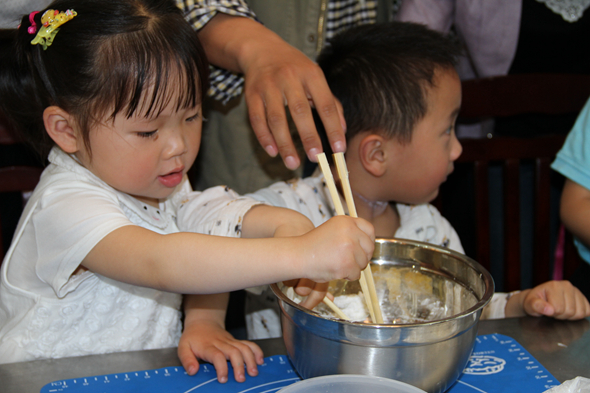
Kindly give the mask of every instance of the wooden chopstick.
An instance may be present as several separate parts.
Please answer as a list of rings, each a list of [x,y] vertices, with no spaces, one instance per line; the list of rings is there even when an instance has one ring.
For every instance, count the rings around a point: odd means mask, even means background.
[[[350,319],[347,315],[343,313],[343,311],[339,308],[326,296],[325,298],[324,296],[323,302],[329,307],[342,319],[346,320],[350,320]]]
[[[354,217],[358,217],[350,184],[346,162],[344,157],[344,153],[335,153],[333,156],[339,176],[350,216]],[[373,321],[380,324],[384,322],[381,310],[376,292],[374,280],[370,264],[361,272],[361,279],[364,274],[374,313],[374,317]]]
[[[337,190],[331,170],[326,158],[325,153],[321,153],[316,156],[326,182],[329,192],[334,204],[337,215],[343,215],[345,214],[339,194]],[[370,293],[371,293],[364,271],[361,271],[361,276],[359,280],[365,301],[373,323],[378,323]]]
[[[322,171],[326,180],[329,191],[334,201],[335,208],[338,215],[344,215],[344,210],[340,199],[334,200],[334,195],[338,196],[338,194],[333,177],[326,158],[325,153],[321,153],[316,156],[318,159],[319,164]],[[329,306],[334,312],[342,318],[343,317],[339,315],[346,315],[326,296],[323,300],[325,304]],[[345,319],[349,319],[348,317],[344,318]]]
[[[320,153],[316,156],[319,164],[323,174],[326,181],[327,186],[334,204],[337,215],[345,215],[341,200],[337,190],[333,176],[329,165],[326,158],[325,153]]]

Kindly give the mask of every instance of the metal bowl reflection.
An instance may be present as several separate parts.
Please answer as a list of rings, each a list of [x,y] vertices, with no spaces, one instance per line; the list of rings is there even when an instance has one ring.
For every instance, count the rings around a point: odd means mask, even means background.
[[[372,264],[382,266],[389,265],[423,271],[443,277],[443,281],[450,281],[463,287],[473,294],[475,300],[453,315],[425,322],[386,324],[372,324],[328,318],[302,307],[287,297],[278,284],[270,286],[278,298],[281,310],[282,332],[288,354],[297,372],[304,378],[336,374],[359,374],[386,377],[407,383],[431,393],[445,392],[456,380],[466,364],[474,345],[479,318],[483,308],[491,299],[494,287],[490,273],[476,262],[466,256],[444,248],[421,242],[396,239],[376,239]],[[438,287],[437,291],[444,297],[445,285]]]

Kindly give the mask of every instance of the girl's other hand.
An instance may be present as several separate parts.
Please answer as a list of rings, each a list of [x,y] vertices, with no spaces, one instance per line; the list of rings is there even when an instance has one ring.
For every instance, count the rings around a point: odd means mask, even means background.
[[[234,371],[234,377],[237,382],[245,382],[245,369],[250,377],[258,375],[257,365],[263,365],[263,352],[257,345],[249,341],[237,340],[222,326],[214,321],[203,320],[186,326],[180,339],[178,347],[178,356],[187,373],[192,376],[198,372],[199,364],[197,358],[213,364],[217,373],[217,378],[220,383],[228,382],[228,366],[227,362],[229,359]]]

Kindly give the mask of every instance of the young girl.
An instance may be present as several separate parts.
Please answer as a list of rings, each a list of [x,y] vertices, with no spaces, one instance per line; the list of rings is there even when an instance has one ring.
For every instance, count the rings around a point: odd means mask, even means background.
[[[58,0],[47,9],[24,16],[18,30],[2,32],[0,81],[1,109],[14,129],[43,155],[50,161],[26,207],[1,269],[0,296],[0,363],[175,346],[181,335],[180,306],[183,294],[201,295],[197,302],[189,295],[185,301],[189,308],[213,296],[212,304],[219,300],[212,294],[296,278],[305,278],[320,282],[338,278],[357,279],[373,253],[373,228],[366,221],[340,217],[316,229],[308,219],[294,211],[271,207],[239,196],[223,186],[200,193],[192,192],[186,176],[196,157],[201,137],[201,100],[207,88],[207,61],[196,36],[171,0]],[[237,367],[245,361],[251,374],[261,359],[261,351],[222,335],[222,323],[199,330],[222,340],[214,352],[192,344],[209,340],[191,333],[188,346],[197,357],[219,364],[219,351]],[[198,324],[187,315],[187,325]]]

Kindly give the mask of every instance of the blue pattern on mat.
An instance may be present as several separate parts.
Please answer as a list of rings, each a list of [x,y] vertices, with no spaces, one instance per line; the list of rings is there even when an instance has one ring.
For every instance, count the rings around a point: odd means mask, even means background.
[[[474,349],[467,365],[457,382],[449,389],[446,393],[521,393],[525,391],[532,393],[541,393],[560,384],[546,369],[515,340],[510,337],[499,334],[476,336],[476,341]]]
[[[131,392],[154,393],[199,393],[233,393],[246,392],[250,393],[275,392],[284,387],[300,380],[286,356],[278,355],[265,358],[265,364],[259,367],[259,375],[253,378],[248,376],[244,383],[236,383],[232,377],[233,373],[230,366],[230,377],[227,383],[219,384],[216,379],[216,372],[212,365],[202,365],[196,376],[187,376],[182,367],[170,367],[152,370],[87,377],[52,382],[41,389],[41,393],[116,393]],[[457,382],[446,393],[519,393],[525,391],[532,393],[541,393],[560,383],[515,340],[510,337],[499,334],[477,336],[474,349],[466,368]]]

